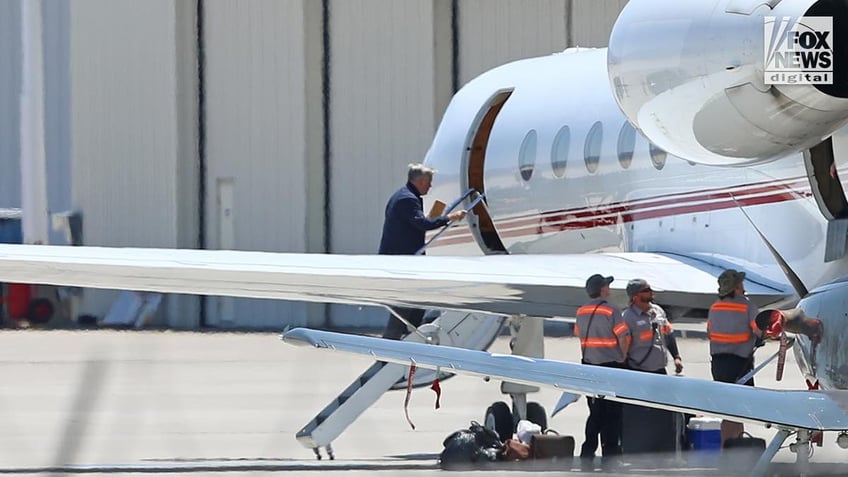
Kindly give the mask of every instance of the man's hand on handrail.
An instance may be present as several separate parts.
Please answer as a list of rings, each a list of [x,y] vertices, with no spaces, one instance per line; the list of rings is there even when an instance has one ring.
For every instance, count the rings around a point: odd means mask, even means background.
[[[460,220],[465,217],[467,213],[466,210],[457,210],[459,211],[455,211],[448,214],[447,217],[450,222],[454,222]]]

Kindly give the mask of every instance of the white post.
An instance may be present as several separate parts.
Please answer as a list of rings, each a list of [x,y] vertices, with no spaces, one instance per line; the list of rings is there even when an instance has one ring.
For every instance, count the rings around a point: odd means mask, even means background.
[[[22,83],[20,103],[20,145],[22,221],[23,241],[28,244],[48,244],[48,210],[46,182],[46,163],[44,139],[44,89],[42,35],[42,0],[21,0],[22,72]]]

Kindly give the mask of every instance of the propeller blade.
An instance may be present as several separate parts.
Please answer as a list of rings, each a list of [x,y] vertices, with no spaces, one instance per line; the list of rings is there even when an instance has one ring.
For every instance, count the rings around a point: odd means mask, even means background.
[[[731,193],[731,197],[739,209],[744,215],[763,241],[779,265],[784,274],[800,298],[804,298],[809,292],[803,283],[797,275],[756,225],[735,197]]]

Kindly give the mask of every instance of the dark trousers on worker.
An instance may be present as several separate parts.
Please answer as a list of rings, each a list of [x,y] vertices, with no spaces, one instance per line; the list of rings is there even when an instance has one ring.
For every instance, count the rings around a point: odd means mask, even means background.
[[[589,409],[589,414],[585,427],[585,439],[580,454],[580,458],[593,458],[598,445],[598,436],[600,435],[601,452],[603,457],[608,458],[621,455],[622,415],[622,407],[621,403],[599,398],[587,398]],[[625,366],[621,363],[612,362],[601,364],[600,366],[620,368]]]
[[[384,338],[398,340],[409,333],[407,325],[400,320],[395,315],[390,315],[382,336]],[[418,308],[392,307],[394,311],[412,324],[416,328],[422,324],[425,313],[425,309]]]

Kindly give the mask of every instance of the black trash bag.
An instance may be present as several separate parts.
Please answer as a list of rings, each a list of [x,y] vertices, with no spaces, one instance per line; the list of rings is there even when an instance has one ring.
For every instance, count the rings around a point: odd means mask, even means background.
[[[444,448],[440,455],[440,468],[445,469],[461,469],[476,468],[485,463],[497,461],[502,454],[504,449],[503,444],[496,431],[486,428],[473,420],[469,428],[456,431],[447,437],[443,442]]]

